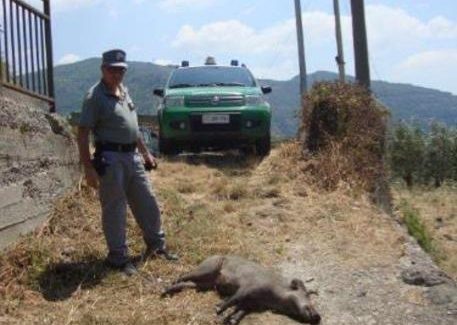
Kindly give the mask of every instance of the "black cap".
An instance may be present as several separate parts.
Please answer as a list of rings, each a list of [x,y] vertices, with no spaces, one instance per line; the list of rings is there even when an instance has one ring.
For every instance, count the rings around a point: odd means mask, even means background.
[[[118,49],[112,49],[114,50],[110,50],[103,53],[102,58],[103,59],[102,64],[103,66],[128,68],[128,66],[126,62],[126,55],[125,51]]]

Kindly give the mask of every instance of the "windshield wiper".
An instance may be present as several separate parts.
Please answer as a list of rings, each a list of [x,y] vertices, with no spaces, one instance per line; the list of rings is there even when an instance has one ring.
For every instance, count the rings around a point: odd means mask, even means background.
[[[178,84],[172,85],[169,87],[170,89],[175,88],[182,88],[193,87],[195,86],[190,84],[184,83],[180,83],[182,84]]]
[[[202,83],[197,85],[199,87],[213,87],[217,86],[217,83]]]
[[[242,83],[232,82],[228,83],[216,83],[217,86],[236,86],[245,87],[246,85]]]
[[[242,87],[246,87],[246,85],[242,83],[230,82],[232,83],[217,82],[213,82],[215,83],[203,83],[196,85],[199,87],[209,87],[226,86],[233,86]]]

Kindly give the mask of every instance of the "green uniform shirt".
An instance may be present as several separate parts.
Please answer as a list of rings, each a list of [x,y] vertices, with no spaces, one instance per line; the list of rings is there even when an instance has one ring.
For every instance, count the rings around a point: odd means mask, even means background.
[[[109,142],[125,144],[135,143],[140,135],[139,131],[137,115],[134,104],[129,95],[127,89],[122,85],[120,86],[121,92],[120,98],[111,94],[102,81],[91,87],[84,100],[81,113],[80,126],[91,128],[96,142]]]

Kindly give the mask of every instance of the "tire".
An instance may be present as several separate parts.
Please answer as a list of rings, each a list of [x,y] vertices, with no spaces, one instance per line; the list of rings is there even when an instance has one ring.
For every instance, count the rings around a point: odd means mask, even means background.
[[[167,156],[168,155],[173,155],[177,154],[177,151],[172,141],[162,138],[164,137],[159,136],[159,152],[163,155]]]
[[[257,140],[255,145],[256,153],[259,156],[264,157],[268,155],[269,155],[271,148],[271,140],[269,135],[268,135]]]
[[[239,151],[242,156],[246,156],[246,157],[254,155],[255,150],[254,149],[254,145],[250,145],[248,146],[244,146],[240,148],[239,147]]]

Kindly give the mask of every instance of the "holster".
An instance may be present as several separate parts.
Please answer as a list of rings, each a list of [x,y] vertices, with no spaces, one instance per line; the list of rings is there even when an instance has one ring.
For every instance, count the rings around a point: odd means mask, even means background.
[[[97,173],[100,177],[104,176],[106,172],[106,169],[109,165],[106,160],[101,153],[101,152],[96,151],[94,154],[93,158],[91,161],[92,164]]]

